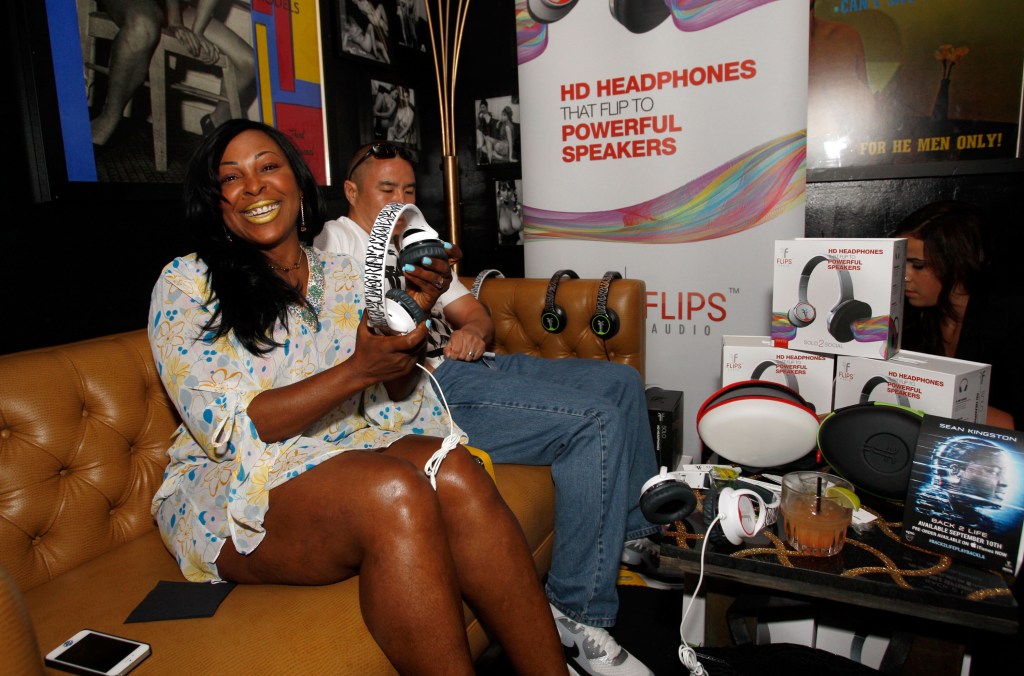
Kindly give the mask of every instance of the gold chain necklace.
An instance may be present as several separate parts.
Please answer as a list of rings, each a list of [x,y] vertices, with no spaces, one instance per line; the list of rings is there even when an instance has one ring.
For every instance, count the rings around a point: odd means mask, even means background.
[[[300,257],[293,265],[281,267],[282,266],[277,266],[272,263],[268,261],[268,265],[271,269],[275,271],[288,272],[292,271],[297,270],[300,266],[305,257],[304,253],[300,252]]]

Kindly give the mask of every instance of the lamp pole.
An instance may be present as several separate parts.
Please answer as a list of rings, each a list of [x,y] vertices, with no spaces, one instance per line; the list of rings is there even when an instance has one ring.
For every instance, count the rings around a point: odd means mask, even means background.
[[[455,120],[454,116],[455,88],[462,39],[470,0],[424,0],[427,14],[427,21],[430,33],[440,112],[442,151],[442,172],[445,207],[445,217],[452,243],[459,246],[461,231],[460,200],[458,161],[455,144]]]

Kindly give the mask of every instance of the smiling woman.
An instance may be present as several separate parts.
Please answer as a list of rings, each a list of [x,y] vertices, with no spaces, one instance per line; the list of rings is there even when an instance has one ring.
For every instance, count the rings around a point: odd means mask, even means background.
[[[473,674],[473,666],[464,626],[462,597],[473,605],[521,672],[565,674],[560,642],[521,529],[486,472],[457,441],[464,439],[416,368],[424,355],[426,324],[398,337],[371,333],[362,317],[362,267],[356,259],[303,246],[299,235],[314,236],[324,221],[324,204],[314,177],[289,139],[278,130],[245,120],[230,120],[209,134],[192,159],[185,181],[186,219],[197,237],[197,252],[167,264],[152,293],[149,324],[150,342],[161,378],[183,421],[168,454],[170,462],[152,508],[165,543],[190,581],[327,585],[360,574],[360,606],[368,629],[399,673]],[[423,469],[442,443],[451,448],[435,476],[436,492]],[[435,303],[441,291],[431,284],[410,295],[426,310]]]

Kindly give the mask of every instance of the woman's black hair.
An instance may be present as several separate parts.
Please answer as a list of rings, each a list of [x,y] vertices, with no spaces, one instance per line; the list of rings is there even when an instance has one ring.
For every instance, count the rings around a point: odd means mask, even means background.
[[[210,290],[206,303],[213,308],[213,315],[204,328],[204,339],[211,341],[233,332],[244,347],[254,354],[264,354],[280,346],[273,338],[273,331],[278,322],[286,325],[288,321],[288,305],[305,303],[306,298],[271,270],[266,259],[258,249],[240,238],[231,237],[224,222],[221,206],[223,200],[219,175],[220,162],[229,143],[242,132],[253,130],[266,134],[280,147],[294,174],[302,196],[304,219],[307,230],[299,235],[308,242],[322,229],[326,216],[326,207],[320,188],[298,149],[283,132],[259,122],[242,119],[232,119],[217,127],[194,152],[185,176],[183,190],[186,222],[196,240],[197,255],[207,264]]]
[[[968,294],[976,290],[983,278],[986,268],[985,238],[981,213],[971,205],[953,200],[929,203],[904,218],[895,229],[894,236],[919,238],[924,244],[924,253],[927,264],[942,285],[934,308],[920,308],[922,351],[938,354],[943,354],[941,326],[945,320],[958,321],[962,320],[952,302],[951,295],[958,286]]]

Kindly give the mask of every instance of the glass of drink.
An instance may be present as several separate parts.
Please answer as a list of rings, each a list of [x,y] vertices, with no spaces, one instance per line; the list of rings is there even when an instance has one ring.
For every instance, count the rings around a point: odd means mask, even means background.
[[[802,471],[789,473],[783,476],[781,503],[784,536],[788,544],[798,552],[815,556],[831,556],[839,553],[845,541],[847,528],[851,523],[854,504],[857,500],[851,484],[842,478],[821,472]]]

